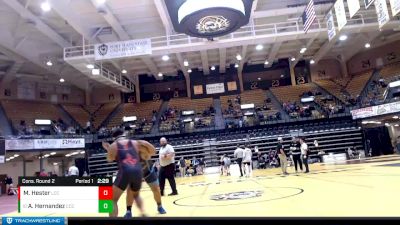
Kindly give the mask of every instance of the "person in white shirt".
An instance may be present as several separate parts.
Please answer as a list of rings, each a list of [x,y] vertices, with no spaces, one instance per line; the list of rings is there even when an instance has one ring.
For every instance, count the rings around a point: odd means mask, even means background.
[[[241,176],[239,177],[243,177],[243,174],[242,163],[244,155],[244,151],[242,147],[238,145],[236,150],[234,152],[234,158],[236,158],[239,168]]]
[[[249,178],[252,171],[252,164],[251,166],[252,158],[252,154],[251,150],[247,145],[244,150],[244,154],[243,160],[245,176]]]
[[[79,176],[79,170],[74,163],[69,169],[68,171],[68,175],[71,176]]]
[[[175,170],[175,161],[174,157],[175,155],[174,148],[170,145],[167,143],[167,139],[163,136],[160,140],[160,144],[161,146],[159,152],[159,158],[161,169],[160,167],[159,175],[159,179],[160,185],[161,195],[164,196],[165,180],[168,179],[170,185],[172,190],[172,193],[168,195],[170,196],[175,195],[178,195],[178,192],[176,188],[176,183],[174,178]]]
[[[309,167],[308,163],[309,153],[308,145],[305,142],[303,138],[300,139],[301,148],[300,146],[301,150],[301,156],[303,163],[304,164],[306,169],[305,173],[309,173]]]

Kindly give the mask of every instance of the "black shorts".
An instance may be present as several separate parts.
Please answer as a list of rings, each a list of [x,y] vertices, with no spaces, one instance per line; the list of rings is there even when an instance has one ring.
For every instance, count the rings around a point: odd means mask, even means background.
[[[151,172],[144,177],[144,179],[146,182],[146,183],[150,184],[155,183],[157,182],[158,184],[158,175],[153,171]]]
[[[113,184],[122,190],[126,190],[128,186],[132,189],[131,190],[136,192],[140,190],[141,189],[142,177],[142,172],[141,168],[137,168],[139,169],[123,170],[119,170],[116,178]]]
[[[250,165],[250,162],[243,162],[242,164],[246,165]]]

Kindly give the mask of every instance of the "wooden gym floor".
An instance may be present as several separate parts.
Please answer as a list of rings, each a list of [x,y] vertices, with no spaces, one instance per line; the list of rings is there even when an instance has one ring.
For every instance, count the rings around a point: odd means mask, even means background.
[[[310,217],[314,216],[321,217],[349,217],[400,216],[398,206],[400,202],[400,155],[392,155],[373,158],[361,161],[357,160],[341,165],[334,165],[314,164],[310,165],[311,173],[294,175],[294,167],[288,167],[289,176],[280,176],[280,169],[254,170],[251,178],[240,178],[234,175],[227,177],[216,174],[181,178],[177,178],[179,196],[163,197],[163,204],[167,212],[167,215],[158,215],[152,193],[145,183],[142,192],[147,216],[190,217],[294,217],[300,216]],[[125,194],[119,199],[120,217],[125,213]],[[76,214],[72,215],[45,214],[40,216],[106,216],[98,214],[93,215],[85,214],[80,215]],[[237,193],[229,195],[230,199],[240,196],[243,198],[230,200],[225,199],[228,193]],[[170,193],[169,185],[167,181],[165,194]],[[133,205],[133,214],[137,215],[137,210]],[[218,197],[223,198],[218,200],[209,199]],[[18,215],[14,211],[8,215]]]

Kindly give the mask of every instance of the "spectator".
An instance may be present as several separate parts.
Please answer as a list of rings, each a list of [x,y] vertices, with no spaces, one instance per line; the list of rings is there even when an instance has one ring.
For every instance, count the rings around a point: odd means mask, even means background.
[[[79,170],[76,166],[75,164],[71,164],[73,165],[69,168],[68,173],[69,176],[75,176],[75,177],[79,176]]]
[[[43,168],[39,174],[40,177],[46,177],[49,175],[45,172],[45,168],[44,170]]]
[[[181,176],[182,177],[184,177],[186,174],[186,163],[184,158],[182,156],[179,161],[179,168]]]

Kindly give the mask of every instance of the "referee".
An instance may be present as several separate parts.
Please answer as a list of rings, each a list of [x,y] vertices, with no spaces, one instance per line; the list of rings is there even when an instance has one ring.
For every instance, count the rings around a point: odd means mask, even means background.
[[[159,153],[159,159],[161,168],[160,169],[159,176],[161,195],[164,196],[165,179],[168,179],[170,185],[172,190],[172,193],[168,196],[178,195],[178,193],[176,187],[176,183],[174,178],[175,168],[175,162],[174,158],[175,154],[173,147],[167,143],[167,139],[163,136],[160,140],[160,145],[161,145]]]

